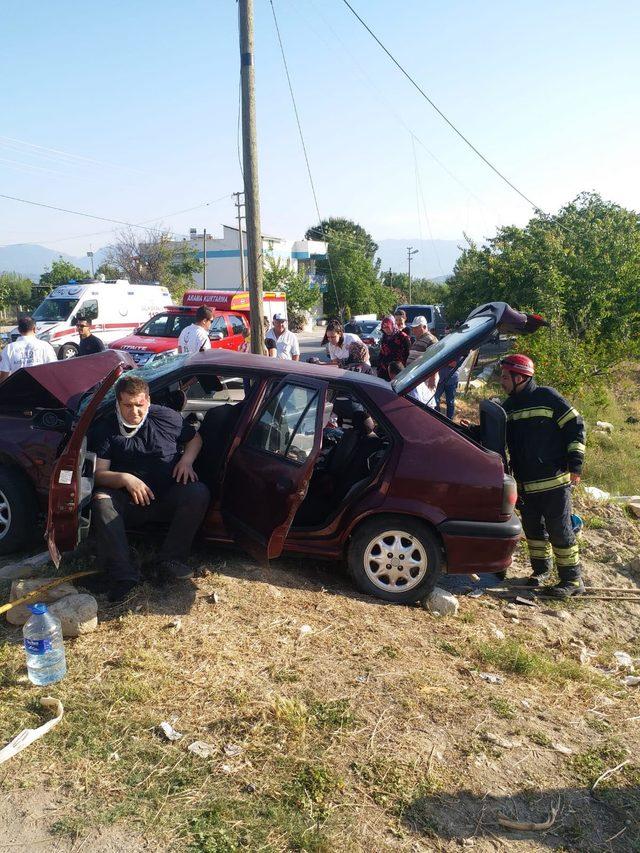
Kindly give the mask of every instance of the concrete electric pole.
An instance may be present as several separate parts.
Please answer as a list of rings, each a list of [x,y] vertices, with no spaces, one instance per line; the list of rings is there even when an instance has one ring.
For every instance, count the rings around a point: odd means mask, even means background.
[[[250,296],[251,351],[256,354],[264,355],[263,296],[262,242],[260,216],[255,98],[254,43],[254,29],[253,0],[239,0],[239,34],[240,46],[243,158],[246,229],[247,235],[249,292]]]
[[[203,289],[207,290],[207,268],[206,245],[206,227],[203,230]]]
[[[418,249],[413,249],[413,247],[407,247],[408,259],[408,281],[409,299],[409,303],[412,304],[412,294],[411,271],[411,264],[412,256],[420,252]]]
[[[240,191],[232,194],[236,199],[237,216],[239,236],[240,264],[240,290],[244,290],[246,278],[245,271],[244,244],[242,222],[243,218],[242,209],[245,203],[239,199],[244,193]]]

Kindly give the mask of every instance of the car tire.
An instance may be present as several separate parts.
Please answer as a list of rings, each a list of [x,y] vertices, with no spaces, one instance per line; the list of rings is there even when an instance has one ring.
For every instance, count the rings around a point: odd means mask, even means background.
[[[362,592],[391,602],[402,603],[413,603],[427,596],[434,589],[443,567],[443,553],[437,537],[427,524],[410,516],[396,515],[388,515],[370,518],[357,528],[350,542],[347,556],[349,570],[356,586]]]
[[[58,360],[64,360],[72,358],[77,357],[79,352],[78,348],[75,344],[69,343],[62,346],[59,351],[58,356]]]
[[[33,534],[38,513],[38,508],[35,493],[31,485],[23,474],[16,467],[0,466],[0,555],[10,554],[20,550],[28,544]]]

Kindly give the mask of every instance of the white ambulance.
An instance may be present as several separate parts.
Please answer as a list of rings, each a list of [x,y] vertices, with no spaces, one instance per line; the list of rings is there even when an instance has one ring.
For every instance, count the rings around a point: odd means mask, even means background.
[[[132,284],[126,279],[83,282],[70,282],[53,290],[32,314],[36,324],[36,334],[40,339],[50,342],[60,359],[72,358],[78,354],[79,337],[75,327],[77,317],[90,318],[93,326],[93,333],[108,346],[112,342],[132,332],[172,302],[169,291],[156,283],[142,284]],[[11,332],[11,339],[15,340],[19,332],[14,328]]]

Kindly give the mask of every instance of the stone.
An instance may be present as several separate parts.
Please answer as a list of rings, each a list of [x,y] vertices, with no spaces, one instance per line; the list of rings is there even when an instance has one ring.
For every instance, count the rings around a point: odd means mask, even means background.
[[[24,559],[24,560],[6,565],[0,568],[0,579],[7,580],[12,580],[32,577],[40,567],[47,564],[50,560],[49,552],[46,551],[39,554]]]
[[[60,619],[64,637],[75,637],[95,631],[98,625],[97,612],[97,600],[91,595],[83,593],[69,595],[49,605],[49,611]]]
[[[44,592],[37,598],[26,604],[21,604],[7,611],[6,617],[8,622],[13,625],[20,626],[24,624],[31,615],[28,605],[38,602],[50,603],[77,592],[76,588],[71,583],[65,582]],[[10,593],[10,601],[14,601],[55,579],[53,578],[28,578],[13,581]]]
[[[549,608],[542,611],[544,615],[552,616],[563,621],[567,621],[571,619],[571,614],[569,611],[561,609],[560,610]]]
[[[635,574],[640,574],[640,556],[635,556],[629,561],[628,566],[629,571]]]
[[[596,421],[596,428],[604,431],[611,434],[614,430],[614,426],[610,422],[600,421]]]
[[[459,607],[458,599],[452,594],[436,586],[427,598],[422,601],[422,606],[434,615],[438,616],[455,615],[457,614]]]
[[[622,565],[624,561],[618,552],[614,549],[609,548],[605,552],[602,557],[602,561],[613,565]]]
[[[607,501],[610,497],[610,493],[593,486],[585,486],[584,491],[586,495],[590,498],[594,500],[601,501]]]
[[[640,501],[631,501],[626,505],[629,510],[636,518],[640,518]]]

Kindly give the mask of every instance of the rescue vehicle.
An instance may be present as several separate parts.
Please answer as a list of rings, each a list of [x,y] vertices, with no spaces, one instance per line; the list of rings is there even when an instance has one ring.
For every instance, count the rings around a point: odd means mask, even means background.
[[[139,326],[172,301],[168,289],[156,283],[142,284],[132,284],[126,279],[81,282],[70,282],[53,290],[31,315],[36,322],[36,336],[51,343],[59,359],[75,358],[79,349],[79,338],[75,325],[77,317],[81,317],[92,320],[94,334],[108,345]],[[16,327],[10,331],[11,340],[18,338],[18,331]]]
[[[146,365],[158,358],[178,354],[178,338],[183,329],[194,322],[197,309],[204,304],[215,312],[209,335],[212,348],[219,349],[239,350],[244,341],[244,329],[250,327],[249,312],[249,293],[245,291],[190,290],[184,293],[182,306],[169,305],[132,334],[113,342],[109,348],[128,352],[138,367]],[[273,315],[278,312],[286,313],[286,294],[279,292],[268,292],[263,294],[263,312],[270,325]]]

